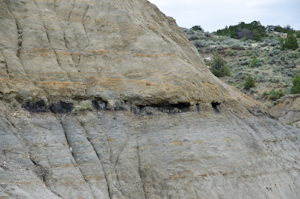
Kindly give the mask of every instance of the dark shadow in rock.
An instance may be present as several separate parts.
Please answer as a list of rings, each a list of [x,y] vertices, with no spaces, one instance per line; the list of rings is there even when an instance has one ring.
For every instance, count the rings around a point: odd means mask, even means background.
[[[200,112],[200,107],[199,103],[196,104],[197,112]]]
[[[43,101],[38,101],[40,102],[26,102],[26,103],[22,105],[22,108],[26,109],[27,111],[35,113],[42,112],[49,112],[49,110],[47,106]]]
[[[220,113],[219,108],[218,110],[218,106],[221,104],[217,102],[212,102],[211,104],[215,112],[216,113]]]
[[[51,112],[56,113],[68,113],[72,112],[73,108],[73,104],[71,103],[66,103],[61,101],[59,102],[54,104],[54,103],[49,106],[51,107],[49,107]]]
[[[94,100],[92,102],[93,107],[98,111],[100,110],[105,111],[107,110],[107,102],[103,102],[99,103],[98,101]]]
[[[249,110],[247,111],[253,115],[258,117],[259,116],[265,116],[266,114],[267,113],[262,112],[258,106],[255,107],[251,110]]]
[[[166,113],[170,114],[174,114],[183,112],[187,112],[190,111],[190,104],[188,103],[180,103],[178,104],[173,104],[163,105],[165,104],[160,105],[142,106],[137,106],[136,108],[132,109],[131,109],[134,113],[135,114],[140,114],[144,112],[148,115],[152,115],[153,113],[153,111],[157,111]]]

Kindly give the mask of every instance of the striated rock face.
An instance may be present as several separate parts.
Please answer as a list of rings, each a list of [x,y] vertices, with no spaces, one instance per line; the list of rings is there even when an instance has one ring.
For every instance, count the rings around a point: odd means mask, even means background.
[[[0,0],[0,160],[0,198],[73,199],[144,199],[152,199],[241,198],[300,199],[300,131],[271,119],[264,106],[224,84],[210,73],[203,63],[197,51],[181,32],[173,19],[165,16],[152,4],[145,0],[71,0]]]
[[[280,122],[294,126],[299,128],[300,126],[300,110],[299,112],[300,106],[300,95],[298,94],[296,95],[288,95],[281,98],[280,100],[276,101],[276,104],[270,109],[270,113],[275,117],[279,119]]]
[[[136,104],[185,103],[194,103],[200,101],[222,100],[220,92],[215,91],[214,96],[206,96],[211,86],[205,86],[204,83],[213,84],[210,79],[205,78],[207,72],[196,50],[187,40],[175,23],[174,19],[165,17],[158,9],[146,0],[138,1],[113,1],[109,0],[85,1],[70,1],[6,0],[1,2],[1,25],[0,42],[1,78],[0,86],[1,97],[7,99],[17,98],[22,101],[43,101],[47,99],[52,101],[78,99],[86,99],[96,97],[113,103],[117,100],[129,101]]]

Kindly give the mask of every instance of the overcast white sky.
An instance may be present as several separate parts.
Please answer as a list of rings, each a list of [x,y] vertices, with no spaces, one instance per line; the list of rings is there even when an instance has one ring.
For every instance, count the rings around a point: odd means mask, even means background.
[[[163,13],[176,19],[178,26],[183,27],[190,28],[195,25],[200,25],[206,31],[212,32],[223,28],[227,25],[236,25],[240,22],[250,23],[255,20],[260,21],[262,25],[279,25],[283,27],[289,25],[296,30],[300,30],[300,0],[226,0],[151,0],[150,2],[154,3]]]

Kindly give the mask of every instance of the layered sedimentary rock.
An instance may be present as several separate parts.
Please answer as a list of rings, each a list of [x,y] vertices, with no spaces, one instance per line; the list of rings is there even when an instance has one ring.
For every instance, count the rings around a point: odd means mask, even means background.
[[[150,199],[183,198],[281,198],[300,198],[299,130],[279,123],[270,117],[264,106],[224,84],[210,73],[203,63],[197,51],[181,32],[173,19],[165,16],[152,4],[145,0],[75,0],[71,1],[63,0],[0,0],[0,178],[0,198],[67,198],[71,199],[114,198]]]
[[[300,120],[300,111],[299,113],[300,105],[299,101],[300,99],[300,95],[288,95],[283,97],[281,98],[283,99],[278,100],[275,105],[271,108],[270,112],[274,117],[278,118],[280,122],[297,127],[299,128]]]

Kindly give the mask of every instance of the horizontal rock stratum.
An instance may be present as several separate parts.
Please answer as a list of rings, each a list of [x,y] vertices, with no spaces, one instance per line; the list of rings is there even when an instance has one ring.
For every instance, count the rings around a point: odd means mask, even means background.
[[[152,4],[144,0],[0,0],[0,189],[0,198],[49,199],[144,199],[241,199],[275,199],[300,199],[300,130],[282,124],[270,117],[264,106],[222,82],[210,73],[194,46],[187,40],[173,19],[164,15]]]

